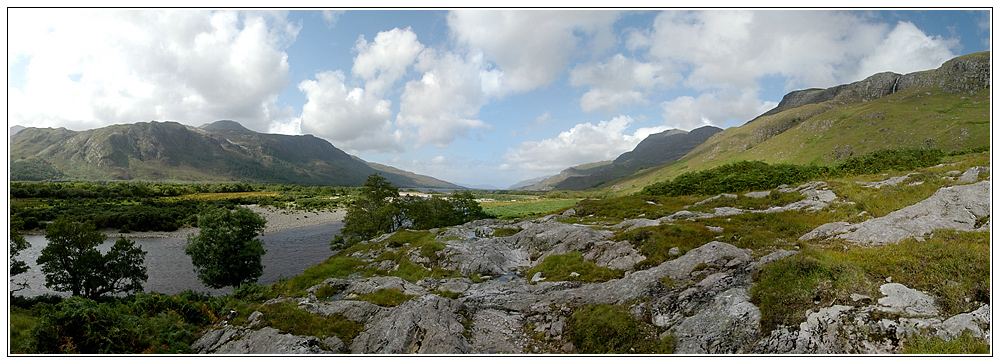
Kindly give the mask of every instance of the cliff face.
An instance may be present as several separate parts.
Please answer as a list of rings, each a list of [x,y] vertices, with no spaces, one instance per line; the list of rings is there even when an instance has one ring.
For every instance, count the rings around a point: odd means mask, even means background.
[[[786,94],[775,108],[760,116],[772,115],[787,110],[811,104],[817,104],[828,101],[836,100],[843,103],[858,103],[871,101],[911,87],[940,87],[947,93],[964,93],[973,92],[990,87],[990,52],[982,52],[951,59],[935,70],[916,72],[904,75],[891,72],[878,73],[857,82],[824,89],[810,89],[795,91]]]

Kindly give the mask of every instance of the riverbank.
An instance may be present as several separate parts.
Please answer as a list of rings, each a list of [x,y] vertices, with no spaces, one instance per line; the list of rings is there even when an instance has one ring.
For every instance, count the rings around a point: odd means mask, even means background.
[[[281,209],[273,207],[263,207],[256,205],[247,205],[246,207],[259,214],[267,220],[264,233],[269,233],[314,226],[328,224],[342,221],[346,215],[346,209],[308,211]],[[174,231],[154,231],[121,233],[114,229],[105,229],[101,230],[110,238],[124,237],[129,239],[144,238],[169,238],[186,237],[190,234],[195,234],[199,232],[199,228],[184,228]],[[31,235],[44,235],[45,231],[40,229],[27,233]]]

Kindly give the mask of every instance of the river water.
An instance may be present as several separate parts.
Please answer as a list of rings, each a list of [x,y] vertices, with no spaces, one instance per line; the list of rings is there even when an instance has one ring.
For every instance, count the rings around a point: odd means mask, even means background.
[[[300,274],[307,268],[319,264],[335,253],[329,249],[329,243],[343,226],[342,222],[326,224],[269,233],[260,236],[267,251],[262,260],[264,266],[263,273],[257,282],[264,285],[274,283],[283,278],[288,278]],[[205,286],[198,280],[190,259],[184,252],[187,241],[183,236],[173,238],[139,238],[131,239],[147,253],[145,260],[148,278],[144,285],[144,291],[168,294],[176,294],[189,289],[197,292],[219,295],[231,293],[232,288],[212,289]],[[29,297],[45,294],[57,294],[68,298],[69,293],[52,291],[44,286],[44,276],[35,261],[47,242],[43,235],[24,236],[31,246],[18,257],[32,268],[27,273],[17,276],[15,281],[27,279],[30,287],[16,294]],[[107,251],[117,238],[110,238],[98,248],[103,252]]]

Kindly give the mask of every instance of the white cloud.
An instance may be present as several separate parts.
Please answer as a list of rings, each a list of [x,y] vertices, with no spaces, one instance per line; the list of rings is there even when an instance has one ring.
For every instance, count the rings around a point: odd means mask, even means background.
[[[478,119],[479,110],[486,101],[481,75],[482,63],[481,57],[473,56],[468,60],[457,54],[451,52],[439,53],[432,49],[427,49],[420,54],[415,68],[423,73],[420,79],[407,82],[403,93],[400,98],[400,110],[396,120],[397,127],[406,129],[409,136],[419,144],[433,144],[439,147],[445,147],[459,136],[467,136],[472,129],[492,130],[490,125]]]
[[[582,109],[587,112],[602,110],[609,112],[617,112],[621,107],[648,103],[646,93],[659,86],[679,81],[675,74],[664,72],[662,65],[637,61],[626,57],[621,54],[616,54],[606,63],[593,63],[581,64],[573,68],[570,72],[570,84],[574,86],[590,86],[590,90],[583,95],[580,101]]]
[[[398,80],[405,75],[407,68],[412,65],[418,54],[424,49],[424,45],[419,42],[415,33],[409,28],[402,30],[397,27],[389,31],[379,32],[371,43],[367,42],[363,36],[359,36],[354,49],[359,53],[354,59],[352,73],[363,78],[367,81],[365,89],[369,92],[381,95]]]
[[[344,14],[345,11],[341,10],[322,10],[322,17],[328,28],[334,28],[340,16]]]
[[[880,72],[890,71],[902,74],[936,68],[956,56],[950,51],[960,46],[958,39],[944,39],[940,37],[930,37],[925,34],[913,24],[908,22],[899,22],[873,52],[861,60],[858,70],[853,79],[859,80]]]
[[[523,142],[507,151],[504,166],[517,165],[522,169],[555,173],[570,166],[613,159],[623,153],[634,149],[637,144],[651,134],[663,131],[667,127],[641,128],[629,136],[625,131],[634,120],[628,116],[619,116],[607,121],[601,121],[596,125],[589,123],[578,124],[569,130],[561,133],[557,137],[536,142]]]
[[[346,85],[343,72],[338,70],[319,72],[314,80],[305,80],[298,85],[299,89],[306,94],[308,101],[303,107],[300,123],[302,132],[314,134],[328,140],[339,148],[354,152],[399,152],[403,151],[400,133],[393,130],[393,126],[390,120],[392,114],[390,101],[379,98],[360,88],[353,88]]]
[[[458,42],[475,50],[482,50],[488,60],[496,64],[502,73],[501,84],[503,93],[528,91],[552,83],[567,69],[571,57],[587,49],[594,53],[603,52],[611,46],[614,40],[611,26],[618,17],[618,11],[563,11],[541,10],[511,11],[483,10],[462,10],[449,13],[448,24],[453,36]]]
[[[685,96],[661,103],[664,113],[664,123],[675,129],[690,130],[707,125],[723,127],[734,126],[729,124],[735,122],[741,124],[775,107],[778,103],[761,101],[757,96],[756,92],[727,90],[716,93],[703,93],[697,97]]]
[[[284,48],[296,37],[300,26],[287,22],[284,12],[251,12],[172,10],[104,10],[18,9],[11,12],[12,44],[8,57],[27,59],[24,88],[7,88],[10,94],[8,116],[10,123],[32,126],[74,125],[80,128],[92,128],[111,124],[153,120],[172,120],[197,125],[221,119],[234,119],[252,129],[265,131],[270,120],[288,116],[289,112],[276,107],[277,96],[287,84],[289,66]]]

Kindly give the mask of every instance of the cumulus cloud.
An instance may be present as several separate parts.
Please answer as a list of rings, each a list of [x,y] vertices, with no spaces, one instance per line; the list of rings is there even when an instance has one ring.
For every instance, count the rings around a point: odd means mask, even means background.
[[[389,31],[379,32],[371,43],[367,42],[362,34],[357,41],[354,49],[359,53],[354,59],[352,73],[359,76],[367,81],[365,89],[369,92],[381,95],[398,80],[405,75],[407,69],[414,61],[420,52],[425,48],[417,39],[417,35],[409,28],[403,30],[396,28]]]
[[[860,61],[858,71],[853,78],[859,80],[876,73],[890,71],[902,74],[936,68],[956,56],[950,51],[960,46],[958,39],[945,39],[938,36],[932,37],[927,35],[910,22],[899,22],[873,52]]]
[[[648,47],[651,57],[679,69],[690,69],[683,85],[698,89],[721,88],[752,88],[763,76],[779,76],[787,79],[786,88],[827,87],[854,81],[898,64],[934,68],[944,60],[958,41],[936,37],[929,37],[910,23],[901,23],[891,30],[889,26],[853,12],[809,11],[764,11],[731,11],[663,12],[657,16],[653,29],[647,32],[637,31],[630,33],[628,44],[637,49]]]
[[[504,165],[506,169],[515,164],[522,169],[554,173],[571,166],[605,160],[610,160],[625,152],[632,150],[635,146],[649,135],[663,131],[667,127],[640,128],[630,135],[625,132],[634,120],[628,116],[619,116],[607,121],[601,121],[596,125],[589,123],[578,124],[554,138],[546,139],[537,142],[533,141],[523,142],[506,152]]]
[[[298,87],[306,96],[308,101],[304,106],[298,123],[302,132],[314,134],[328,140],[339,148],[354,152],[403,152],[401,134],[393,130],[391,119],[390,101],[375,96],[361,88],[346,86],[343,72],[338,70],[319,72],[313,80],[306,80],[300,83]]]
[[[611,27],[619,14],[613,11],[563,11],[541,10],[512,11],[480,10],[462,10],[449,13],[448,26],[458,43],[475,50],[482,50],[488,60],[496,64],[502,74],[501,82],[502,92],[524,92],[552,83],[566,70],[572,56],[584,50],[600,52],[612,46],[614,39]]]
[[[97,10],[13,9],[10,26],[18,31],[7,58],[27,59],[23,87],[8,87],[10,108],[8,112],[9,123],[33,126],[74,125],[81,128],[92,128],[110,124],[154,120],[172,120],[196,125],[221,119],[234,119],[255,130],[266,130],[270,120],[287,116],[291,113],[276,106],[277,96],[287,84],[289,66],[284,48],[296,37],[300,27],[287,21],[283,12],[252,12],[177,10]]]
[[[327,25],[328,28],[334,28],[340,16],[344,14],[345,11],[341,10],[323,10],[321,14],[324,21]]]
[[[723,127],[732,126],[727,124],[737,123],[741,124],[777,106],[777,102],[762,101],[758,98],[756,92],[730,90],[725,91],[704,93],[696,97],[684,96],[660,103],[663,110],[664,123],[676,129],[689,130],[708,125]]]
[[[616,112],[621,107],[636,104],[648,104],[646,93],[655,88],[662,85],[675,82],[680,79],[673,74],[664,72],[662,65],[658,64],[641,62],[628,58],[621,54],[616,54],[607,62],[581,64],[573,68],[570,72],[570,83],[574,86],[590,86],[590,90],[583,95],[580,100],[581,108],[587,112],[602,110],[609,112]]]
[[[486,101],[482,80],[482,57],[474,55],[468,59],[452,52],[438,52],[432,49],[427,49],[419,55],[415,68],[423,74],[420,79],[407,82],[403,93],[400,98],[400,109],[396,121],[398,127],[405,128],[409,136],[418,144],[432,144],[444,148],[458,136],[467,136],[472,129],[492,130],[490,125],[478,119],[479,110]]]

